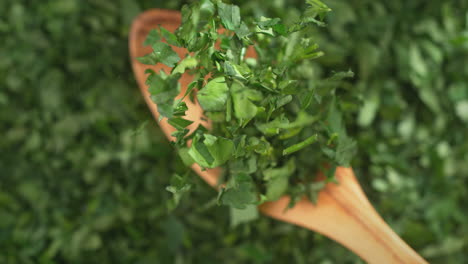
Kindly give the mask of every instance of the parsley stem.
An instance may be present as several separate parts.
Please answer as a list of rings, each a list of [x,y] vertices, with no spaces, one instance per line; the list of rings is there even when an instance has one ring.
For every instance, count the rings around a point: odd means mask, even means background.
[[[318,135],[316,134],[299,143],[293,145],[283,150],[283,156],[285,156],[293,153],[317,141],[318,137]]]

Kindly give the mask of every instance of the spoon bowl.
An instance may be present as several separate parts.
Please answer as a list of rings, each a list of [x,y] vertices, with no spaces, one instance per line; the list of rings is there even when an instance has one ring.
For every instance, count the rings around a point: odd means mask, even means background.
[[[276,219],[318,232],[336,241],[355,253],[369,263],[381,264],[386,263],[428,263],[410,247],[390,228],[375,210],[367,198],[357,180],[351,168],[337,167],[335,174],[338,184],[328,183],[324,189],[318,194],[317,204],[313,204],[305,198],[300,201],[292,208],[287,209],[290,199],[287,195],[274,202],[267,202],[259,206],[259,210],[264,214]],[[150,30],[162,26],[173,33],[181,23],[181,16],[179,12],[168,10],[153,9],[140,14],[132,23],[129,39],[129,45],[132,67],[143,97],[155,119],[159,121],[159,115],[157,107],[151,99],[146,82],[145,69],[151,69],[157,72],[163,70],[168,74],[172,68],[161,64],[149,66],[141,63],[135,59],[151,52],[151,47],[142,45]],[[189,110],[184,118],[194,121],[193,128],[200,124],[209,126],[208,122],[202,120],[203,111],[199,104],[185,100]],[[203,170],[196,164],[192,164],[192,169],[210,185],[218,189],[219,168]],[[171,133],[176,130],[165,119],[158,122],[161,129],[169,140],[173,140]],[[179,81],[182,88],[181,96],[191,80],[191,76],[184,74]],[[180,57],[184,58],[187,52],[184,48],[173,47]],[[254,57],[253,49],[247,52],[247,56]]]

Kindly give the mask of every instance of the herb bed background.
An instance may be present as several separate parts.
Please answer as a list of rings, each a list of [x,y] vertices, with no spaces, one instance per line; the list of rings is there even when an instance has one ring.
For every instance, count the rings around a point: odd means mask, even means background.
[[[178,9],[182,1],[92,1],[61,0],[57,1],[0,1],[0,8],[0,88],[0,263],[220,263],[360,263],[359,259],[347,250],[320,235],[262,217],[250,224],[230,228],[228,209],[215,205],[215,192],[194,176],[191,191],[184,195],[179,206],[173,211],[168,210],[173,198],[165,189],[172,175],[183,167],[172,149],[154,123],[140,96],[128,62],[127,37],[130,21],[141,11],[152,7]],[[370,199],[385,219],[412,246],[432,263],[465,263],[468,258],[468,190],[468,141],[466,137],[468,129],[468,27],[467,4],[461,1],[432,2],[422,1],[372,1],[364,0],[342,1],[325,1],[332,9],[328,27],[321,29],[318,41],[327,56],[313,64],[316,72],[327,73],[328,69],[345,70],[351,65],[356,74],[353,84],[363,94],[363,107],[348,109],[358,122],[352,128],[361,149],[353,164]],[[279,1],[267,6],[260,1],[234,1],[250,14],[284,18],[298,14],[303,1]]]

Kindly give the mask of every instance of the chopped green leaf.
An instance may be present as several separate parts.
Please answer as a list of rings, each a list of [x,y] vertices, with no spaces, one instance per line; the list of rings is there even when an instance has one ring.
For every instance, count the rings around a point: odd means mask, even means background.
[[[195,58],[191,57],[186,57],[179,63],[177,65],[173,70],[173,73],[183,73],[187,70],[185,69],[191,69],[195,68],[198,64],[197,60]]]
[[[222,3],[224,2],[219,2],[217,3],[219,16],[224,27],[229,30],[236,30],[240,25],[241,20],[240,19],[240,10],[238,6]]]
[[[240,224],[246,223],[257,219],[259,216],[258,210],[256,205],[245,205],[247,206],[243,209],[238,209],[234,207],[230,207],[230,218],[231,226],[234,227]]]
[[[226,83],[224,77],[218,77],[210,81],[198,92],[197,97],[200,104],[205,111],[221,111],[225,108],[228,97],[229,90]]]
[[[257,200],[258,200],[254,186],[250,176],[243,174],[239,174],[234,176],[232,184],[220,193],[219,200],[222,204],[227,205],[233,208],[240,209],[245,209],[249,205],[256,204]]]
[[[214,136],[209,134],[204,134],[204,142],[200,136],[196,136],[193,141],[189,151],[190,156],[200,165],[205,168],[214,168],[223,164],[230,159],[233,153],[234,149],[234,145],[232,141],[228,139]]]
[[[177,129],[183,129],[188,126],[192,124],[193,122],[194,121],[187,120],[183,118],[178,117],[176,118],[172,118],[168,119],[168,123]]]
[[[160,62],[170,67],[173,67],[180,59],[177,53],[168,45],[164,43],[160,42],[158,42],[152,46],[153,50],[153,52],[157,57]]]
[[[285,166],[278,168],[270,168],[263,171],[263,178],[267,183],[266,188],[267,186],[267,191],[266,196],[269,201],[273,201],[279,199],[286,191],[289,185],[289,177],[291,177],[296,170],[295,163],[295,159],[290,159]]]
[[[163,27],[160,27],[160,31],[163,38],[165,38],[168,44],[170,45],[179,47],[180,45],[179,40],[178,42],[177,36],[169,31]]]
[[[149,45],[153,45],[158,42],[160,41],[160,37],[159,32],[155,29],[151,29],[143,44],[143,45],[147,46]]]
[[[230,88],[231,90],[231,95],[233,100],[234,112],[235,117],[240,120],[243,121],[252,119],[257,113],[258,109],[256,105],[249,100],[248,96],[249,92],[248,89],[238,82],[233,82]]]

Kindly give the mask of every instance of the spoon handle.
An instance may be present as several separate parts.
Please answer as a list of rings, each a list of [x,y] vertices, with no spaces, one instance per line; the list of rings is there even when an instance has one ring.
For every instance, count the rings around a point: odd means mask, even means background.
[[[340,184],[329,183],[320,193],[316,206],[305,199],[299,202],[292,208],[284,211],[289,202],[289,197],[283,197],[277,201],[264,204],[260,207],[262,213],[279,220],[287,222],[318,232],[334,240],[348,248],[369,263],[381,264],[388,263],[428,263],[420,256],[399,237],[384,221],[372,206],[362,190],[354,174],[352,169],[339,167],[336,171],[335,175]]]

